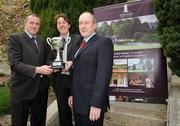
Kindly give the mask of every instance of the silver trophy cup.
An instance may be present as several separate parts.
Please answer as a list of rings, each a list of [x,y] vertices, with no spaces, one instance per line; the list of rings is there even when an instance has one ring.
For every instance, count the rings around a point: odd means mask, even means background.
[[[63,68],[64,68],[65,65],[64,64],[63,60],[62,55],[64,48],[65,44],[71,40],[71,38],[69,37],[65,39],[64,39],[60,37],[56,37],[50,38],[48,36],[47,41],[48,44],[51,48],[51,50],[55,49],[57,51],[57,55],[54,61],[52,61],[51,66],[53,68],[58,68],[56,69]]]

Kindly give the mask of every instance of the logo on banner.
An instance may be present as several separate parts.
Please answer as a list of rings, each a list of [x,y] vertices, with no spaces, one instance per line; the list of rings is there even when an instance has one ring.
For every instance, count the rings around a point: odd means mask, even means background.
[[[133,16],[133,12],[132,14],[128,9],[128,5],[126,4],[124,4],[123,7],[123,13],[120,14],[120,18],[129,18]]]
[[[130,12],[128,10],[128,7],[126,3],[124,6],[124,13]]]

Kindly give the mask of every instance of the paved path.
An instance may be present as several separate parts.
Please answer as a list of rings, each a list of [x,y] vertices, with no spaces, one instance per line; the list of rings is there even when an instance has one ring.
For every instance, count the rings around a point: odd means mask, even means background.
[[[0,73],[8,74],[9,76],[10,72],[9,65],[5,64],[0,64]]]

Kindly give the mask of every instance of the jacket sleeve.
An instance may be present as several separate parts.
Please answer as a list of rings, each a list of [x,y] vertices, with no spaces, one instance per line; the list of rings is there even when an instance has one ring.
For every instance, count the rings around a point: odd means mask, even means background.
[[[10,35],[7,42],[7,50],[9,63],[11,71],[19,74],[22,75],[29,77],[32,77],[33,78],[35,74],[35,66],[29,64],[25,64],[22,60],[23,51],[22,42],[21,44],[20,40],[17,35]]]
[[[99,45],[98,52],[97,65],[96,80],[93,88],[93,92],[91,98],[90,105],[95,107],[102,108],[103,104],[107,101],[108,96],[108,92],[110,80],[112,75],[113,55],[113,45],[111,39],[107,38],[103,40],[105,41],[101,41],[101,44]]]

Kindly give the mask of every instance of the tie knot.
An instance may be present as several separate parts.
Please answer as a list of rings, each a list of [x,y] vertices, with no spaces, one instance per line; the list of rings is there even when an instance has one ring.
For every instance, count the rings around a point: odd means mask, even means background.
[[[83,38],[83,41],[81,43],[80,48],[83,48],[86,44],[86,42]]]
[[[31,40],[34,41],[37,39],[34,37],[32,37]]]

